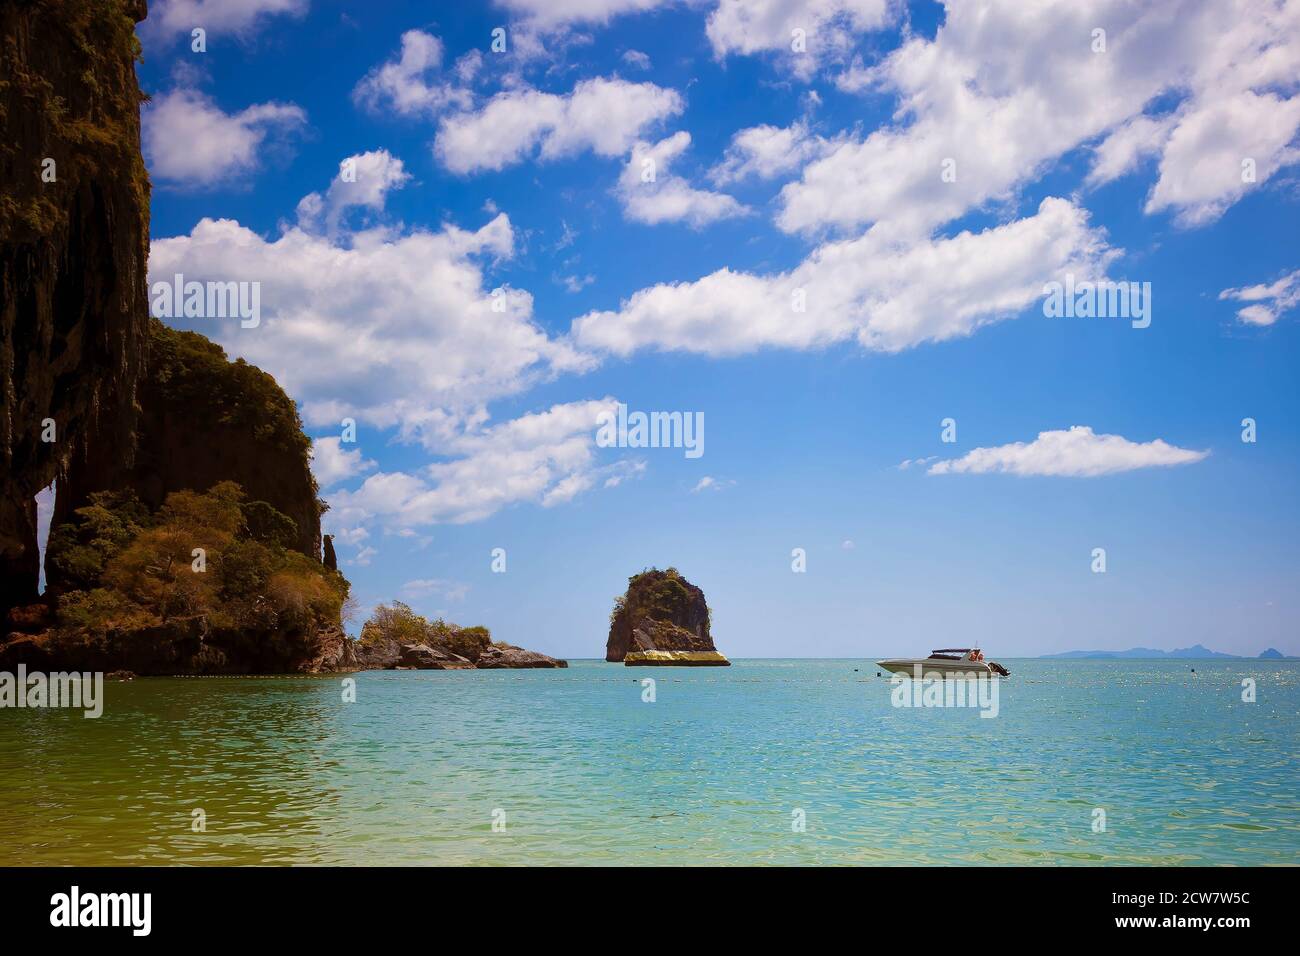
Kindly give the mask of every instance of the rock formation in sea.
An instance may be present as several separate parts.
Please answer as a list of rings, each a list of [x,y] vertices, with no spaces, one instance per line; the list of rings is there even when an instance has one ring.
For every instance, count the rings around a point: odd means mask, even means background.
[[[75,455],[96,443],[128,456],[135,424],[135,388],[143,370],[147,324],[146,272],[150,186],[140,150],[139,90],[134,65],[140,51],[133,24],[146,16],[144,0],[47,0],[39,3],[0,3],[0,615],[36,600],[39,573],[34,496],[67,468]]]
[[[390,605],[380,604],[363,627],[354,655],[358,666],[367,669],[393,669],[397,668],[440,669],[564,668],[568,662],[501,642],[494,642],[488,629],[480,626],[464,627],[441,620],[429,621],[401,602],[395,602]]]
[[[631,577],[625,594],[617,598],[611,617],[606,654],[606,661],[646,665],[728,665],[729,661],[716,650],[710,632],[710,612],[702,590],[688,581],[674,567],[662,571],[652,568]]]

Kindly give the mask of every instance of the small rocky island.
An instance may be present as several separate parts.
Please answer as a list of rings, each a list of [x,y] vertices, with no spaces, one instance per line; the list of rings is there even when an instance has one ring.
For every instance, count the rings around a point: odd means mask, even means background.
[[[652,568],[630,577],[627,592],[616,599],[611,619],[605,660],[631,665],[708,666],[727,666],[731,663],[716,650],[710,632],[710,613],[702,590],[688,581],[674,568],[660,570]]]
[[[449,670],[521,668],[565,668],[568,662],[504,643],[492,641],[489,630],[481,626],[464,627],[441,620],[429,621],[401,602],[393,602],[392,606],[380,604],[363,627],[355,652],[356,666],[365,669],[420,669]]]

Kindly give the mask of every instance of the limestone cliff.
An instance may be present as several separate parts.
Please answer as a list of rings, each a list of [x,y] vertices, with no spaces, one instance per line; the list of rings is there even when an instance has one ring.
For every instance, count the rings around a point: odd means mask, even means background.
[[[54,479],[89,441],[103,442],[126,455],[134,426],[135,390],[144,359],[149,182],[140,152],[139,91],[134,65],[139,49],[133,26],[146,15],[144,0],[33,0],[0,4],[0,612],[35,599],[38,579],[34,495]]]
[[[94,492],[132,490],[146,507],[155,511],[172,491],[204,491],[223,480],[238,483],[249,499],[263,501],[294,521],[296,531],[290,546],[307,557],[320,560],[320,504],[309,464],[310,441],[303,432],[296,406],[270,375],[241,360],[230,362],[221,348],[197,333],[173,330],[154,318],[150,320],[148,377],[139,385],[140,414],[130,457],[111,445],[91,444],[78,451],[59,486],[54,520],[56,525],[68,519]],[[49,585],[57,590],[62,584],[52,573]]]
[[[651,569],[629,578],[628,592],[616,599],[607,642],[606,660],[611,662],[696,665],[729,663],[716,649],[710,634],[710,613],[702,590],[689,582],[674,567],[663,571]]]

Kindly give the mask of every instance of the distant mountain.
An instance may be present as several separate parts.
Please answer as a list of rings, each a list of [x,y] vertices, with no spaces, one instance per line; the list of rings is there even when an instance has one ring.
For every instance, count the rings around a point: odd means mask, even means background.
[[[1197,644],[1187,648],[1177,649],[1170,651],[1148,648],[1136,648],[1120,651],[1072,651],[1042,655],[1043,658],[1070,659],[1242,659],[1241,656],[1214,651]],[[1272,659],[1285,659],[1284,655],[1272,647],[1259,654],[1259,658]]]

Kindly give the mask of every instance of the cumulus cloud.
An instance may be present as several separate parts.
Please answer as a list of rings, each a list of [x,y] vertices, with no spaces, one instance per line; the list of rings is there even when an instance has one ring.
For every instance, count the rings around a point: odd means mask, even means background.
[[[1166,142],[1161,158],[1158,179],[1144,208],[1148,214],[1172,209],[1180,225],[1195,226],[1216,219],[1258,182],[1264,182],[1279,170],[1300,160],[1300,150],[1292,145],[1300,126],[1300,95],[1284,98],[1273,93],[1260,94],[1247,90],[1230,97],[1214,97],[1210,102],[1186,109]],[[1300,42],[1296,43],[1294,70],[1300,71]]]
[[[596,78],[580,81],[569,94],[553,94],[527,88],[499,92],[480,109],[455,113],[442,120],[435,141],[435,153],[443,164],[453,172],[465,174],[485,170],[498,170],[520,162],[535,151],[542,161],[572,156],[588,150],[605,157],[627,154],[644,129],[682,111],[683,102],[680,94],[648,82],[634,83],[616,78]]]
[[[1300,269],[1278,278],[1273,284],[1260,284],[1239,288],[1224,289],[1219,295],[1219,300],[1233,300],[1248,303],[1237,311],[1238,320],[1246,324],[1260,326],[1272,325],[1282,315],[1300,303]]]
[[[269,137],[279,137],[297,130],[306,123],[306,113],[295,104],[270,102],[251,106],[237,113],[227,114],[209,97],[196,89],[175,89],[145,105],[142,115],[144,151],[152,177],[178,184],[210,186],[253,172],[258,168]]]
[[[150,4],[149,15],[142,25],[142,30],[158,32],[169,36],[178,33],[189,33],[196,27],[203,27],[210,35],[223,32],[241,34],[248,34],[266,18],[277,15],[301,17],[307,12],[310,0],[156,0]]]
[[[530,502],[550,507],[570,500],[582,492],[637,470],[637,464],[623,461],[601,466],[595,458],[597,419],[602,412],[612,413],[617,404],[613,398],[558,404],[545,411],[462,433],[447,441],[443,449],[450,460],[433,462],[417,472],[390,472],[371,475],[354,491],[340,491],[331,496],[332,514],[343,524],[377,523],[389,530],[408,529],[437,524],[478,521],[516,503]]]
[[[1095,434],[1091,427],[1075,425],[1067,430],[1043,431],[1033,441],[976,449],[961,458],[936,462],[927,470],[930,475],[959,474],[1007,473],[1020,476],[1095,477],[1151,467],[1165,467],[1199,462],[1208,456],[1209,452],[1179,448],[1159,439],[1143,443],[1133,442],[1119,435]]]
[[[625,356],[642,347],[735,356],[768,347],[808,349],[854,340],[866,348],[893,353],[918,344],[966,336],[983,325],[1014,315],[1039,299],[1045,279],[1070,272],[1079,277],[1099,277],[1113,254],[1100,231],[1089,226],[1086,211],[1065,199],[1047,198],[1033,216],[976,233],[964,232],[949,238],[898,242],[875,228],[857,239],[824,244],[792,271],[764,276],[724,269],[692,282],[663,283],[637,292],[615,311],[593,311],[573,321],[572,334],[579,346]]]
[[[718,220],[747,214],[748,209],[729,195],[694,188],[685,179],[670,172],[670,167],[689,147],[691,140],[689,132],[681,131],[654,144],[637,143],[620,177],[617,189],[626,216],[629,220],[648,224],[681,221],[698,228]]]
[[[1114,129],[1095,149],[1093,164],[1087,176],[1088,185],[1100,185],[1133,172],[1145,158],[1159,155],[1168,139],[1174,125],[1174,118],[1170,116],[1159,118],[1138,116]]]
[[[400,159],[382,149],[347,157],[339,163],[340,170],[324,195],[315,192],[306,196],[298,203],[297,211],[300,228],[311,231],[323,226],[330,232],[336,231],[348,209],[360,208],[378,212],[383,210],[389,191],[400,188],[411,178]]]
[[[676,0],[495,0],[498,6],[519,17],[527,24],[535,28],[551,30],[574,25],[604,25],[617,16],[647,11],[673,4]]]
[[[1184,225],[1208,221],[1252,186],[1242,182],[1242,158],[1253,158],[1259,183],[1298,157],[1290,146],[1300,120],[1295,93],[1300,72],[1300,6],[1263,0],[1174,0],[1137,4],[1121,0],[984,1],[949,5],[935,38],[912,37],[875,67],[860,70],[849,85],[897,95],[897,123],[851,139],[804,169],[802,179],[784,188],[778,223],[786,231],[846,230],[881,221],[920,234],[985,203],[1005,199],[1067,151],[1100,138],[1099,181],[1127,170],[1142,154],[1159,152],[1159,177],[1147,203],[1147,212],[1172,211]],[[1178,105],[1170,119],[1128,126],[1161,96],[1173,97]],[[1094,52],[1093,29],[1106,30],[1105,51]],[[956,180],[945,181],[939,173],[949,159]]]
[[[365,459],[359,449],[344,449],[338,435],[313,439],[311,454],[311,469],[320,488],[328,489],[340,481],[356,476],[376,467],[376,461]]]
[[[474,231],[447,224],[437,233],[419,229],[401,235],[384,230],[353,233],[340,240],[290,227],[271,241],[233,220],[202,219],[188,234],[152,242],[150,276],[169,280],[177,272],[194,281],[260,281],[261,325],[243,329],[237,321],[199,320],[199,328],[235,353],[271,373],[303,406],[304,418],[312,425],[336,424],[346,415],[382,428],[397,427],[399,437],[437,449],[441,438],[487,416],[482,405],[560,372],[583,369],[589,364],[570,344],[549,337],[534,321],[531,293],[508,286],[493,287],[484,280],[484,263],[512,256],[515,233],[507,216],[501,213]]]
[[[762,125],[741,130],[734,134],[722,161],[709,172],[709,179],[716,185],[723,185],[752,177],[764,180],[771,179],[798,169],[811,159],[827,151],[831,144],[826,139],[810,134],[806,123],[798,122],[788,127]]]
[[[749,54],[780,52],[788,56],[788,64],[798,76],[809,76],[821,62],[842,57],[852,49],[856,35],[885,26],[889,22],[890,3],[886,0],[720,0],[706,22],[706,33],[716,56],[722,58],[732,53]],[[802,31],[804,49],[800,53],[793,49],[795,31]]]
[[[457,61],[454,80],[438,75],[444,59],[444,45],[438,37],[420,30],[409,30],[402,34],[400,55],[369,72],[353,90],[353,101],[372,110],[391,110],[403,116],[433,115],[449,108],[469,109],[473,103],[473,92],[463,84],[473,77],[481,60],[481,53],[474,51]]]

